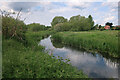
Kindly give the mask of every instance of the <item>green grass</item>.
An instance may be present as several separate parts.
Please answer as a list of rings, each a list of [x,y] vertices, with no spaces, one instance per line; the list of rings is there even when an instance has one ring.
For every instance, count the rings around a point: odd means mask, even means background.
[[[51,56],[48,54],[43,52],[44,48],[45,47],[39,46],[37,45],[40,40],[41,40],[43,36],[45,37],[50,34],[54,32],[50,31],[47,31],[35,32],[28,31],[26,34],[27,39],[28,43],[26,45],[28,46],[26,47],[22,44],[24,43],[17,42],[16,40],[10,39],[3,39],[3,57],[3,61],[2,74],[3,78],[87,78],[87,77],[82,71],[78,71],[77,69],[66,62],[64,62],[60,59],[53,58],[53,56]]]
[[[62,42],[62,44],[68,45],[72,47],[79,48],[77,49],[82,48],[88,51],[93,52],[99,52],[104,54],[102,55],[107,55],[108,57],[108,55],[115,58],[120,58],[120,54],[118,52],[118,35],[119,37],[118,32],[120,31],[107,30],[109,31],[89,31],[73,32],[60,32],[53,35],[52,38],[56,41]]]

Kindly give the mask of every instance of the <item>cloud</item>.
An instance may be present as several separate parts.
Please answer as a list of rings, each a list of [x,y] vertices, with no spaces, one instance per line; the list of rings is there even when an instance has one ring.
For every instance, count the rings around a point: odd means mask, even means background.
[[[118,2],[104,2],[103,1],[102,6],[107,7],[109,7],[111,9],[111,13],[113,11],[117,11],[118,9]]]
[[[96,21],[96,23],[103,25],[105,25],[106,22],[112,22],[114,24],[112,25],[117,25],[118,21],[117,15],[114,15],[114,13],[104,13],[100,15],[104,15],[100,17],[95,19]]]
[[[106,17],[104,20],[104,22],[108,22],[114,20],[116,18],[113,16],[108,16],[110,17]]]
[[[107,2],[119,2],[119,0],[107,0]]]
[[[70,10],[70,8],[64,7],[65,8],[53,9],[49,10],[49,12],[54,13],[58,13],[65,12]]]
[[[75,2],[68,2],[66,3],[68,7],[76,8],[81,10],[89,7],[90,5],[90,3],[84,2],[79,2],[78,0]]]
[[[14,11],[17,12],[22,8],[23,10],[22,9],[22,14],[23,20],[27,15],[27,18],[25,22],[28,24],[29,23],[34,22],[41,23],[46,25],[50,25],[50,23],[55,16],[62,16],[67,18],[68,19],[72,16],[79,15],[87,17],[91,14],[92,15],[94,20],[96,21],[94,22],[100,24],[104,25],[105,23],[105,21],[110,21],[116,23],[118,22],[116,22],[117,16],[117,4],[119,3],[113,2],[82,2],[79,0],[68,0],[70,1],[58,2],[60,1],[56,2],[44,2],[46,1],[42,2],[43,1],[39,2],[0,2],[0,9],[5,10],[12,12]],[[112,14],[110,15],[107,14]],[[112,17],[113,16],[115,17]]]
[[[62,2],[57,2],[57,4],[59,3],[59,5],[54,5],[54,6],[52,6],[52,8],[48,11],[52,13],[65,13],[66,12],[67,13],[68,11],[71,11],[72,12],[80,11],[83,10],[87,8],[90,7],[91,3],[83,3],[83,2],[64,2],[63,4]],[[62,3],[62,4],[61,4]]]
[[[19,11],[22,7],[22,12],[29,12],[32,7],[34,7],[40,3],[34,2],[13,2],[8,5],[8,6],[14,10],[15,11]]]
[[[46,5],[48,5],[52,2],[0,2],[0,6],[2,10],[7,10],[11,9],[16,12],[17,11],[19,11],[22,7],[22,12],[30,12],[31,10],[35,10],[35,8],[38,10],[41,10],[46,8]],[[41,8],[42,9],[40,9],[40,8]]]
[[[9,3],[10,2],[0,2],[0,9],[3,10],[7,10],[11,8],[8,7]]]

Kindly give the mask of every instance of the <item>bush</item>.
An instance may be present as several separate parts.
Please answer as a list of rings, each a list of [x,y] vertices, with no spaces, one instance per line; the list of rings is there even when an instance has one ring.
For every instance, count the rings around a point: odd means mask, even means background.
[[[116,26],[116,30],[120,30],[120,26]]]
[[[20,41],[24,42],[25,40],[25,33],[27,29],[26,26],[23,21],[22,21],[18,19],[16,19],[10,16],[3,16],[2,19],[2,29],[3,37],[7,39],[9,38],[13,38],[19,41]]]
[[[45,30],[45,26],[44,25],[40,25],[39,26],[35,26],[31,29],[35,32]]]
[[[39,23],[34,23],[27,25],[28,27],[29,28],[33,31],[35,32],[42,31],[49,29],[48,27],[44,25],[40,25]]]

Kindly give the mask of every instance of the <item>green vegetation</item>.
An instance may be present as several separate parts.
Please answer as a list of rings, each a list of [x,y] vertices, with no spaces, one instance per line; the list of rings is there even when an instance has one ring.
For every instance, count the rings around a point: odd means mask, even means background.
[[[15,39],[21,42],[25,42],[25,35],[24,35],[27,29],[26,26],[23,21],[21,21],[18,19],[16,19],[10,16],[2,16],[2,31],[3,37],[7,39],[10,38]]]
[[[51,23],[52,26],[54,26],[59,23],[62,23],[67,22],[67,18],[66,20],[65,18],[61,16],[58,16],[54,17],[54,18]]]
[[[76,16],[72,16],[68,22],[63,16],[61,21],[61,17],[55,17],[52,22],[51,24],[54,30],[57,31],[86,31],[90,30],[94,27],[94,23],[93,19],[91,15],[88,16],[88,18],[86,18],[83,16],[78,15]],[[54,26],[53,24],[54,22]]]
[[[18,12],[17,17],[18,18],[14,18],[10,16],[10,13],[5,12],[5,14],[2,14],[2,30],[3,35],[2,42],[2,47],[3,51],[2,58],[3,56],[2,73],[2,77],[5,78],[87,78],[87,77],[82,71],[78,71],[75,67],[71,66],[71,64],[68,64],[69,60],[67,58],[65,63],[61,57],[58,59],[52,55],[46,54],[44,51],[44,47],[42,46],[38,46],[38,42],[39,43],[41,39],[50,35],[50,34],[54,34],[52,37],[55,41],[60,42],[63,44],[69,45],[76,48],[83,48],[89,51],[97,51],[103,53],[108,54],[113,57],[118,58],[120,57],[120,54],[118,54],[118,45],[117,47],[118,41],[117,43],[118,37],[118,31],[88,31],[90,30],[95,30],[97,29],[94,29],[99,26],[97,24],[96,27],[94,27],[94,22],[91,15],[88,16],[88,18],[79,15],[71,17],[69,21],[63,17],[55,17],[52,22],[52,29],[48,26],[37,24],[39,23],[34,23],[27,25],[23,21],[19,19],[20,12]],[[76,32],[60,32],[56,33],[56,31],[78,31]],[[60,44],[53,44],[57,46],[58,48]],[[86,31],[88,32],[77,32],[79,31]]]
[[[50,32],[44,31],[40,32],[30,32],[26,33],[27,39],[27,40],[32,44],[27,47],[25,47],[22,43],[15,41],[17,40],[9,39],[3,39],[3,78],[88,78],[81,72],[83,71],[78,71],[77,69],[73,67],[69,64],[67,64],[68,60],[65,62],[62,61],[62,58],[58,59],[54,58],[48,54],[46,54],[43,52],[44,48],[45,47],[39,46],[36,44],[39,42],[37,41],[42,39],[42,36],[46,36],[46,35],[50,34]],[[40,34],[42,35],[39,35]]]
[[[46,30],[50,28],[52,28],[44,25],[40,25],[39,23],[31,23],[33,24],[29,24],[26,26],[34,32],[36,32]]]
[[[118,36],[118,31],[113,31],[107,30],[109,31],[91,31],[75,32],[60,32],[53,35],[52,38],[55,39],[53,40],[57,42],[57,41],[62,43],[63,44],[68,45],[75,48],[83,48],[88,51],[94,52],[96,51],[102,53],[104,54],[102,55],[108,55],[116,58],[120,58],[120,54],[118,52],[118,40],[119,34]]]
[[[51,34],[55,33],[55,31],[45,30],[43,28],[39,28],[39,30],[37,30],[38,28],[37,24],[32,24],[36,26],[34,26],[30,27],[30,25],[26,26],[22,20],[16,19],[12,18],[14,17],[3,15],[3,36],[2,40],[3,42],[2,46],[3,52],[2,57],[2,77],[5,78],[87,78],[87,77],[82,71],[78,71],[75,67],[71,66],[71,64],[68,64],[69,60],[67,58],[65,63],[61,57],[60,56],[58,60],[57,58],[53,56],[45,53],[44,51],[44,47],[42,46],[38,46],[39,41],[43,38],[46,37]]]

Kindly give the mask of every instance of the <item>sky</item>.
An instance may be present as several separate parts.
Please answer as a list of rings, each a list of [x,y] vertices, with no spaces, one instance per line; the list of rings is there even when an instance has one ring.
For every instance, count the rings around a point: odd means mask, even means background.
[[[26,18],[24,22],[27,24],[34,23],[39,23],[48,26],[50,26],[53,18],[56,16],[62,16],[68,19],[68,20],[73,16],[79,15],[87,17],[91,14],[95,23],[96,24],[105,25],[106,22],[111,22],[115,25],[118,25],[118,4],[117,0],[114,0],[114,3],[113,0],[104,0],[106,1],[100,0],[100,2],[96,2],[95,0],[92,0],[92,2],[86,1],[86,2],[78,0],[73,0],[65,1],[67,0],[61,1],[57,0],[37,1],[32,2],[34,1],[29,2],[25,1],[21,2],[15,0],[11,1],[10,0],[6,1],[0,1],[0,8],[1,10],[5,10],[9,12],[14,12],[18,13],[18,12],[22,7],[21,15],[20,19],[23,20]],[[16,15],[13,16],[16,17]]]

